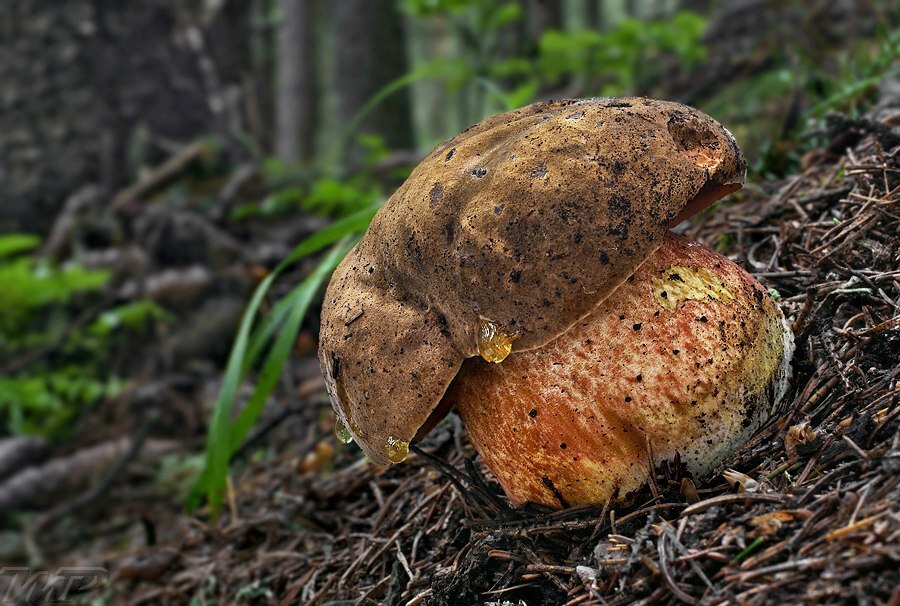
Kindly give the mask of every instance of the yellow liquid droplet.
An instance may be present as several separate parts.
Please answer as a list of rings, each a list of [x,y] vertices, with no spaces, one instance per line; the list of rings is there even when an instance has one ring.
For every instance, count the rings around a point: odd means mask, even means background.
[[[499,325],[488,320],[482,319],[480,324],[477,342],[479,353],[483,359],[489,362],[496,363],[502,362],[511,352],[514,337],[505,333]]]
[[[335,435],[339,441],[346,444],[351,442],[353,438],[351,434],[342,420],[338,417],[335,417],[334,430]]]
[[[390,461],[394,463],[399,463],[403,461],[407,458],[409,449],[409,442],[389,435],[385,449],[385,454]]]

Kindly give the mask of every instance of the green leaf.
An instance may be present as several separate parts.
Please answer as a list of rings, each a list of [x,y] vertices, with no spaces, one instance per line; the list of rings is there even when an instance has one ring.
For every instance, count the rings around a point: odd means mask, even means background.
[[[433,70],[438,69],[437,64],[420,67],[390,82],[373,94],[351,119],[343,129],[332,150],[328,155],[332,157],[331,164],[337,158],[353,134],[367,116],[381,103],[395,93],[420,81],[434,76]]]
[[[0,236],[0,260],[4,257],[10,256],[36,248],[40,243],[39,237],[31,234],[8,234]]]
[[[467,9],[477,4],[479,0],[401,0],[400,6],[402,10],[414,16],[423,17],[436,15],[444,13],[458,13]]]
[[[300,205],[301,209],[308,212],[317,212],[328,215],[341,216],[372,205],[381,195],[378,187],[372,184],[361,187],[341,180],[330,178],[320,178],[315,181],[309,195]]]
[[[177,318],[153,301],[148,299],[144,299],[121,305],[105,311],[92,323],[88,327],[88,332],[94,336],[107,337],[120,330],[127,330],[136,331],[144,329],[153,321],[174,322]]]
[[[335,166],[342,151],[365,119],[372,111],[392,95],[421,81],[436,78],[447,81],[449,90],[454,91],[471,81],[474,72],[469,64],[463,58],[439,58],[421,64],[411,71],[388,83],[371,96],[351,119],[343,129],[330,150],[325,153],[325,166]]]
[[[53,277],[58,283],[65,295],[72,294],[78,292],[97,290],[106,284],[110,277],[110,272],[105,270],[94,270],[75,265],[67,267]]]
[[[513,107],[522,107],[532,102],[537,96],[539,89],[539,82],[537,78],[533,78],[528,80],[516,88],[506,94],[507,102]]]
[[[72,419],[86,407],[104,398],[116,395],[122,389],[119,381],[114,378],[100,379],[93,377],[92,368],[80,366],[68,366],[29,376],[0,378],[0,413],[11,433],[42,436],[52,439],[65,435],[72,427]]]
[[[499,6],[491,12],[485,24],[486,29],[493,30],[499,29],[505,26],[515,22],[522,18],[523,12],[522,7],[516,2],[509,2]]]
[[[506,78],[522,76],[531,76],[535,71],[535,67],[532,62],[523,57],[513,57],[492,62],[488,67],[488,72],[490,76],[497,78]]]
[[[848,99],[850,99],[869,89],[875,88],[880,83],[900,73],[900,67],[889,71],[883,74],[877,74],[850,84],[805,112],[808,115],[822,115],[827,111],[837,106]]]
[[[300,243],[273,271],[273,275],[280,273],[298,260],[302,258],[325,248],[346,236],[365,230],[382,204],[377,203],[335,222],[320,230]]]
[[[77,266],[70,266],[63,270],[58,269],[46,260],[24,256],[0,263],[0,282],[3,286],[0,290],[0,332],[6,336],[23,334],[30,325],[27,321],[36,310],[54,303],[64,303],[69,301],[75,293],[94,290],[103,286],[109,278],[109,271],[90,270]]]
[[[390,156],[391,150],[383,136],[367,133],[362,133],[355,138],[357,142],[365,152],[363,160],[363,166],[367,169],[371,169]]]
[[[551,80],[557,79],[566,74],[591,74],[593,57],[604,41],[604,37],[597,32],[590,30],[578,30],[567,32],[562,32],[555,30],[548,30],[543,33],[539,41],[539,55],[538,66],[543,76]]]

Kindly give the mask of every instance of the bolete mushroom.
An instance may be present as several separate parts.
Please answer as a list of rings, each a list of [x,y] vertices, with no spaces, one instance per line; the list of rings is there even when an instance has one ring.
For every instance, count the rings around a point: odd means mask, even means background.
[[[617,490],[622,496],[639,485],[646,468],[677,452],[695,473],[707,471],[750,435],[782,391],[793,340],[776,305],[753,279],[728,260],[666,230],[742,185],[746,164],[731,134],[709,116],[680,104],[641,98],[546,101],[487,119],[437,147],[412,173],[374,218],[368,232],[334,272],[323,305],[319,355],[342,440],[354,439],[374,462],[385,466],[405,459],[408,445],[457,405],[475,445],[514,503],[533,501],[554,506],[603,501]]]

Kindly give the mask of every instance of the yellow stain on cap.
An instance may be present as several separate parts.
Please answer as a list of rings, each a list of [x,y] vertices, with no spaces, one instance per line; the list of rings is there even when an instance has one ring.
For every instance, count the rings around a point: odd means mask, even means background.
[[[733,293],[723,281],[713,272],[705,267],[691,268],[676,265],[670,267],[663,272],[661,277],[655,277],[651,279],[651,286],[654,297],[659,304],[670,312],[674,312],[680,302],[688,300],[705,301],[710,299],[719,301],[725,304],[731,304],[735,298]]]

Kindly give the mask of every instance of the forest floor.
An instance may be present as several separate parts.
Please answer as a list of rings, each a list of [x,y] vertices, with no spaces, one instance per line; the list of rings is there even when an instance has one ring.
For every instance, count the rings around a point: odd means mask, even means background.
[[[777,413],[757,435],[710,477],[687,480],[677,468],[659,468],[633,504],[548,512],[532,507],[513,509],[479,462],[456,415],[451,415],[400,465],[384,470],[368,463],[357,448],[340,444],[332,434],[332,417],[314,356],[314,338],[305,332],[278,399],[240,454],[221,517],[211,524],[204,509],[191,517],[146,480],[153,461],[170,461],[171,443],[158,436],[144,440],[141,460],[131,460],[125,479],[102,489],[87,503],[31,518],[25,549],[34,561],[106,566],[112,577],[108,598],[112,603],[400,604],[719,604],[900,604],[900,175],[900,105],[896,99],[864,117],[833,117],[797,174],[776,183],[749,183],[735,199],[687,225],[686,234],[736,259],[775,294],[797,337],[792,384]],[[106,461],[129,460],[127,443],[112,441]],[[171,465],[165,475],[174,486],[189,470]]]

